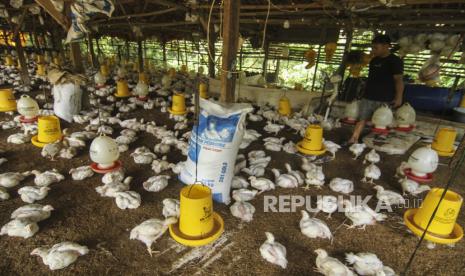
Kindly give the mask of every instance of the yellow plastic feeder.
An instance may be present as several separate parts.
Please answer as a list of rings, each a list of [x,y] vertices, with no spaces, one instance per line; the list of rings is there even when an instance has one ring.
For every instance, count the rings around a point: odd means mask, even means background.
[[[144,82],[145,84],[149,84],[148,79],[148,75],[146,73],[142,72],[140,73],[139,74],[139,80],[140,82]]]
[[[168,74],[170,78],[174,79],[176,76],[176,70],[174,68],[170,68],[168,71]]]
[[[461,100],[460,107],[465,108],[465,93],[464,93]]]
[[[292,111],[291,110],[291,105],[289,99],[286,97],[284,96],[280,98],[278,108],[278,113],[283,116],[290,116]]]
[[[183,94],[175,93],[172,97],[172,104],[171,108],[168,108],[168,112],[174,115],[183,115],[187,113],[187,112],[185,104],[185,98]]]
[[[206,186],[198,184],[194,184],[183,187],[180,193],[180,213],[179,222],[175,224],[171,224],[169,227],[170,234],[173,239],[179,243],[184,245],[193,247],[206,245],[218,239],[224,231],[224,222],[220,215],[213,211],[213,205],[211,189]]]
[[[11,88],[7,88],[5,89],[0,89],[0,112],[6,112],[15,111],[17,107],[16,102],[16,100],[13,94],[13,90]]]
[[[11,55],[7,55],[5,58],[5,65],[8,66],[13,66],[14,64],[14,63],[13,59]]]
[[[458,224],[456,222],[461,206],[463,202],[463,198],[458,194],[452,191],[448,190],[445,195],[426,233],[425,239],[432,242],[442,244],[452,244],[458,242],[463,236],[463,228]],[[404,221],[407,227],[417,236],[422,236],[423,233],[437,205],[444,190],[443,188],[432,188],[429,192],[419,208],[407,210],[404,214]]]
[[[59,118],[55,116],[51,115],[52,116],[42,116],[38,118],[38,135],[33,136],[31,140],[32,144],[36,146],[41,148],[48,144],[61,140],[62,136]]]
[[[304,154],[311,155],[318,155],[325,154],[326,150],[323,143],[323,130],[321,126],[317,125],[310,125],[306,130],[305,137],[303,140],[297,143],[296,147],[298,151]]]
[[[180,69],[181,73],[186,74],[188,73],[188,70],[187,65],[182,65]]]
[[[437,132],[432,144],[432,149],[436,151],[437,152],[439,156],[448,157],[453,156],[455,152],[454,145],[454,144],[457,134],[456,130],[452,128],[442,128]]]
[[[131,96],[131,95],[129,91],[128,84],[126,80],[122,79],[117,81],[117,91],[114,95],[114,96],[119,98],[123,98]]]
[[[199,96],[204,99],[207,99],[208,97],[208,95],[207,84],[202,82],[202,83],[199,84]]]
[[[38,64],[42,64],[45,63],[45,60],[43,55],[37,55],[37,62]]]
[[[109,69],[107,64],[101,64],[100,67],[100,72],[103,76],[108,77],[109,75]]]
[[[53,63],[59,66],[61,65],[61,59],[58,57],[54,57],[53,59]]]
[[[46,71],[45,64],[41,63],[40,63],[38,64],[37,65],[36,74],[39,76],[44,76],[46,75]]]

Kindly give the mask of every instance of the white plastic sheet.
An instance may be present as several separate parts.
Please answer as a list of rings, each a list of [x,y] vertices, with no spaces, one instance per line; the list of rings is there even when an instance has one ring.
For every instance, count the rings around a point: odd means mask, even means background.
[[[79,113],[81,109],[82,101],[82,91],[79,85],[71,83],[64,83],[66,84],[53,85],[52,91],[54,98],[54,111],[55,115],[64,120],[68,122],[73,122],[73,116]]]

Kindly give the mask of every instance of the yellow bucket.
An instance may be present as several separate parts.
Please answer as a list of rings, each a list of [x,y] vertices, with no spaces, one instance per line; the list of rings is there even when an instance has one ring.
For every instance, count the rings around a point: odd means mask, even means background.
[[[8,66],[13,66],[14,64],[14,62],[12,56],[8,55],[5,57],[5,65]]]
[[[13,90],[11,88],[8,88],[4,89],[0,89],[0,112],[4,112],[15,111],[16,109],[16,100],[13,94]]]
[[[199,96],[204,99],[207,99],[208,97],[207,84],[202,82],[202,83],[199,84]]]
[[[37,55],[37,62],[38,64],[42,64],[45,63],[45,60],[43,55]]]
[[[123,97],[129,97],[130,95],[127,81],[125,80],[118,80],[117,83],[117,91],[114,95],[114,96],[122,98]]]
[[[168,108],[168,110],[171,114],[176,115],[182,115],[186,113],[187,113],[186,107],[185,104],[185,98],[183,94],[175,93],[172,97],[172,104],[171,108]]]
[[[323,144],[323,130],[321,126],[317,125],[311,125],[306,129],[305,138],[297,144],[297,150],[302,153],[310,155],[319,155],[323,154],[326,150]]]
[[[431,223],[425,236],[425,239],[437,243],[446,244],[455,243],[463,237],[463,229],[456,222],[461,206],[463,202],[463,198],[458,194],[452,191],[448,190],[445,195]],[[407,227],[415,233],[418,237],[422,235],[439,201],[444,190],[443,188],[434,188],[431,189],[418,209],[410,209],[405,212],[404,217],[404,221]]]
[[[182,74],[183,73],[187,73],[188,70],[187,65],[182,65],[180,70]]]
[[[61,59],[58,57],[54,57],[53,59],[53,63],[59,66],[60,64],[61,66]]]
[[[38,119],[38,135],[32,137],[31,141],[34,145],[39,147],[43,147],[47,144],[53,143],[57,141],[61,140],[62,136],[59,118],[55,116],[51,115],[52,116],[40,116]]]
[[[291,106],[290,102],[288,98],[284,96],[285,97],[281,97],[281,98],[279,101],[279,105],[278,110],[279,114],[283,116],[287,116],[291,115]]]
[[[107,64],[101,64],[100,67],[100,72],[103,76],[107,77],[109,74],[109,69]]]
[[[37,65],[36,74],[39,76],[44,76],[46,75],[46,71],[45,64],[41,63],[38,63]]]
[[[211,189],[209,187],[198,184],[193,184],[182,188],[180,194],[180,215],[178,223],[170,225],[170,235],[179,243],[189,246],[199,246],[207,244],[217,239],[224,232],[224,223],[222,219],[218,214],[213,212],[213,205]]]
[[[437,152],[439,156],[452,156],[455,152],[454,148],[454,144],[457,134],[456,130],[452,128],[442,128],[437,132],[432,144],[432,149],[436,151]]]
[[[142,72],[140,73],[139,74],[139,80],[140,82],[144,82],[145,84],[149,84],[148,79],[148,75],[146,73]]]
[[[461,100],[460,107],[465,108],[465,93],[464,93]]]
[[[170,68],[168,71],[168,74],[172,79],[176,77],[176,70],[174,68]]]

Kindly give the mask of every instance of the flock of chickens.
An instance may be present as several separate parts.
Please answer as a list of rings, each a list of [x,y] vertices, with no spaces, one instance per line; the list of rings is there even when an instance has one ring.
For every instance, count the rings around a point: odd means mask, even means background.
[[[194,111],[192,94],[198,76],[194,74],[178,74],[176,78],[168,80],[159,73],[150,89],[151,97],[145,102],[133,96],[126,100],[119,100],[113,94],[116,86],[110,85],[99,88],[89,88],[91,109],[74,116],[74,122],[82,127],[81,131],[71,132],[67,129],[63,130],[64,137],[62,141],[46,145],[42,150],[41,155],[51,160],[72,158],[86,151],[89,141],[101,134],[115,137],[120,152],[129,151],[131,144],[137,141],[139,133],[146,132],[161,142],[155,144],[152,149],[144,146],[135,148],[129,155],[136,164],[151,166],[154,175],[141,184],[147,192],[160,192],[167,187],[172,176],[179,174],[183,166],[183,161],[176,164],[167,161],[167,155],[175,150],[187,157],[190,133],[187,117],[170,115],[174,127],[170,128],[162,122],[148,121],[131,117],[131,111],[138,109],[152,110],[158,109],[165,114],[170,104],[171,90],[184,91],[190,112]],[[264,149],[238,154],[235,169],[235,175],[231,184],[233,202],[230,206],[230,213],[243,222],[251,222],[256,210],[251,201],[262,193],[279,188],[314,188],[324,190],[327,180],[317,157],[298,155],[293,141],[285,142],[285,138],[276,137],[280,131],[289,129],[298,134],[301,139],[308,125],[322,122],[325,129],[340,127],[339,122],[333,118],[323,122],[320,115],[305,116],[302,112],[295,113],[291,118],[280,116],[273,107],[261,106],[247,116],[249,122],[267,121],[261,133],[253,129],[246,129],[240,148],[245,151],[252,142],[262,141]],[[0,202],[14,196],[8,191],[29,177],[34,177],[34,185],[21,187],[18,191],[19,196],[27,204],[15,210],[11,215],[11,221],[1,227],[0,235],[29,238],[39,231],[38,222],[49,218],[54,207],[35,203],[46,197],[53,185],[65,180],[68,174],[74,182],[95,176],[89,165],[70,169],[67,173],[52,169],[44,171],[8,172],[0,173]],[[337,259],[329,256],[325,249],[315,249],[317,271],[325,275],[354,275],[354,271],[361,275],[395,275],[394,271],[385,265],[372,253],[346,254],[346,261],[350,268]],[[416,195],[430,189],[404,177],[402,170],[408,164],[402,163],[398,171],[403,195],[373,183],[381,177],[381,170],[376,164],[382,160],[374,149],[365,154],[363,164],[367,163],[362,181],[372,183],[377,200],[388,205],[402,205],[406,193]],[[125,173],[124,168],[104,174],[101,180],[102,184],[94,189],[100,196],[114,199],[116,206],[121,209],[134,209],[142,205],[140,193],[131,190],[133,177]],[[179,217],[179,200],[166,197],[163,201],[163,218],[152,218],[142,222],[131,230],[129,238],[138,240],[145,244],[150,255],[156,252],[151,247]],[[331,217],[341,203],[345,206],[344,214],[352,223],[349,227],[364,228],[386,219],[387,215],[377,212],[366,205],[361,205],[329,195],[318,196],[317,209]],[[52,246],[33,249],[31,255],[38,255],[51,270],[64,268],[89,251],[88,247],[64,240]],[[302,234],[309,238],[334,239],[331,230],[323,220],[312,217],[304,210],[299,224]],[[258,249],[265,260],[285,268],[287,264],[285,246],[276,241],[272,233],[266,232],[266,240]],[[37,126],[23,124],[11,113],[12,118],[0,122],[1,129],[19,129],[20,131],[7,137],[7,142],[13,144],[29,143],[31,136],[37,133]],[[284,164],[285,170],[269,167],[271,158],[266,151],[283,152],[299,157],[301,161],[300,168],[292,168],[290,164]],[[354,181],[335,177],[329,181],[327,187],[338,194],[349,195],[354,191]],[[30,88],[19,85],[19,75],[12,68],[5,68],[0,78],[13,85],[17,93],[28,93]],[[329,161],[335,158],[337,151],[342,147],[331,141],[325,139],[324,144],[330,154]],[[355,144],[350,147],[355,159],[362,155],[366,147],[364,144]],[[53,114],[48,103],[42,106],[41,114]],[[44,100],[44,95],[40,94],[35,98],[39,101]],[[0,158],[0,165],[9,161],[5,158]],[[274,178],[266,178],[266,172],[271,172]],[[49,89],[50,85],[44,83],[41,88]],[[266,133],[273,135],[265,138],[260,138]]]

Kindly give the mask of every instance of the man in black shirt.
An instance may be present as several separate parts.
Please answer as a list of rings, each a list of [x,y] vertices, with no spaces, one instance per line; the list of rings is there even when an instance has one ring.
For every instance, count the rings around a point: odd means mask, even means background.
[[[374,56],[369,65],[369,72],[366,84],[366,90],[360,103],[359,108],[359,120],[350,139],[347,143],[349,144],[358,143],[360,135],[366,123],[371,117],[375,110],[383,104],[389,104],[394,108],[399,107],[402,103],[404,86],[403,81],[403,63],[401,59],[390,52],[390,38],[386,35],[377,35],[372,42],[372,52]]]

